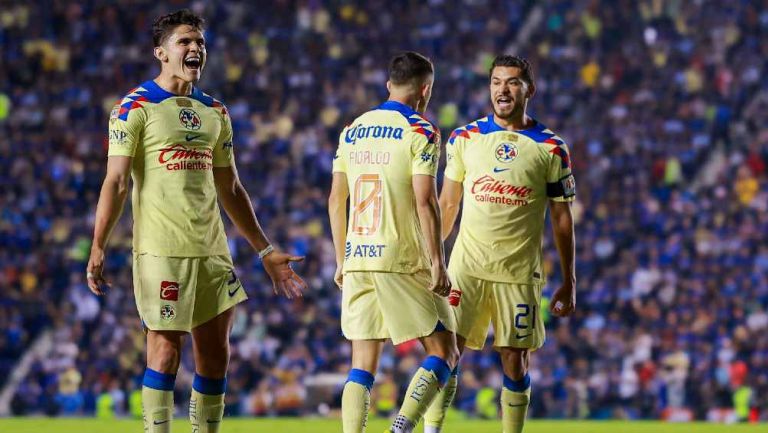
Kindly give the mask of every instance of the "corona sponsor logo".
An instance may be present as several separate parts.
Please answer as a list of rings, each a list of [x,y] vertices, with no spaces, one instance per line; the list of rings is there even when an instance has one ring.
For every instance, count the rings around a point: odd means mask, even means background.
[[[381,138],[403,140],[403,128],[398,127],[375,125],[366,125],[360,124],[347,129],[345,133],[345,142],[351,144],[355,144],[358,139],[371,138]]]

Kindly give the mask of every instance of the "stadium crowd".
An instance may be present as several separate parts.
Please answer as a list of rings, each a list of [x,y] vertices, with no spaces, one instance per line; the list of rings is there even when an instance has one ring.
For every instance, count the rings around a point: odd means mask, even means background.
[[[298,269],[311,288],[295,302],[274,296],[255,253],[230,227],[229,240],[236,266],[251,299],[236,314],[227,398],[228,414],[287,415],[326,410],[310,385],[321,373],[341,374],[329,406],[335,408],[349,361],[349,347],[339,331],[340,295],[332,281],[335,264],[326,211],[332,157],[342,125],[384,99],[387,59],[398,50],[413,49],[436,61],[436,85],[428,113],[447,137],[451,130],[488,113],[487,68],[495,53],[512,52],[526,56],[534,66],[537,91],[529,110],[570,144],[576,181],[578,312],[568,320],[547,319],[548,343],[533,355],[531,417],[718,419],[768,420],[768,105],[768,7],[764,1],[553,0],[518,2],[487,0],[261,2],[257,9],[244,0],[218,3],[192,2],[190,8],[206,17],[209,57],[200,87],[226,104],[234,124],[237,166],[263,225],[275,244],[307,258]],[[135,1],[98,2],[49,1],[45,7],[15,2],[0,13],[0,135],[0,386],[28,347],[46,329],[53,333],[51,350],[33,360],[12,401],[13,413],[82,414],[134,414],[142,374],[144,338],[132,297],[129,208],[111,238],[105,275],[113,282],[107,296],[97,299],[88,290],[84,279],[97,197],[106,165],[106,126],[110,108],[124,93],[157,73],[149,29],[154,17],[180,7],[179,2]],[[496,354],[490,347],[464,356],[456,407],[473,416],[495,417],[501,378]],[[419,359],[418,346],[408,343],[386,350],[374,391],[374,409],[388,414]],[[557,255],[549,236],[545,244],[550,292],[559,282]],[[189,390],[191,375],[181,373],[178,390]],[[189,393],[180,391],[175,400],[181,408]],[[190,356],[184,356],[184,371],[192,371]]]

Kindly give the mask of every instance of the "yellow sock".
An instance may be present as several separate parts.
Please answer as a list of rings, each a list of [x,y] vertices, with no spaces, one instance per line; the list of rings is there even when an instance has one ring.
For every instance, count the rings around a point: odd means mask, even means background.
[[[144,429],[146,433],[169,433],[171,429],[171,424],[174,411],[173,392],[176,375],[172,374],[163,373],[147,368],[144,373],[142,392],[142,406],[144,425]]]
[[[365,432],[370,404],[370,392],[368,388],[362,384],[348,380],[344,387],[342,397],[342,413],[343,433],[361,433]]]
[[[193,380],[193,387],[190,399],[189,408],[189,416],[192,427],[192,433],[218,433],[222,420],[224,412],[224,394],[226,387],[226,378],[218,379],[213,379],[200,376],[196,373]]]
[[[425,433],[438,433],[442,428],[447,410],[451,405],[457,390],[458,380],[457,370],[453,371],[446,385],[440,391],[431,404],[424,415],[425,427]]]
[[[447,383],[451,369],[444,359],[434,356],[429,356],[422,364],[413,377],[406,392],[404,400],[398,415],[391,428],[393,433],[410,433],[424,414],[443,386]]]
[[[501,395],[502,417],[502,423],[503,433],[521,433],[524,425],[530,400],[531,389],[529,376],[527,375],[521,380],[517,381],[513,381],[505,376]]]
[[[189,406],[189,415],[193,433],[218,433],[223,416],[224,410],[224,394],[214,395],[203,394],[193,389],[191,394]]]
[[[170,426],[173,416],[173,391],[165,391],[143,386],[142,391],[142,404],[144,420],[144,430],[148,433],[168,433],[172,430]]]

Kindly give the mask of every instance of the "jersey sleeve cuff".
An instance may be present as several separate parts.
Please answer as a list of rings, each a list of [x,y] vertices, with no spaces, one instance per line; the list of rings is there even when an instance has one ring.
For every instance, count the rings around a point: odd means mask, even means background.
[[[444,174],[444,177],[451,180],[455,182],[462,183],[464,179],[464,176],[459,176],[454,173],[450,172],[446,170]]]
[[[129,150],[109,150],[107,155],[108,157],[113,156],[122,156],[133,157],[135,156],[134,152],[132,152]]]

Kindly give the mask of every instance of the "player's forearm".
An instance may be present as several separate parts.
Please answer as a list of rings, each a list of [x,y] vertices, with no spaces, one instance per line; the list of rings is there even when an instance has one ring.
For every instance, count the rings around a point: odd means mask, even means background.
[[[269,246],[269,241],[266,236],[259,223],[246,190],[240,182],[236,181],[230,187],[225,189],[221,188],[217,191],[219,199],[225,211],[239,232],[249,243],[255,250],[260,251]]]
[[[110,235],[123,210],[128,193],[128,179],[116,179],[107,177],[104,182],[101,189],[96,211],[94,232],[92,248],[105,249]]]
[[[463,192],[462,189],[462,183],[454,181],[446,177],[444,181],[440,196],[439,203],[441,215],[441,238],[445,241],[452,231],[458,214]]]
[[[443,241],[448,238],[452,231],[457,217],[459,208],[458,203],[444,202],[441,196],[440,206],[441,220],[441,238]]]
[[[433,265],[438,263],[445,264],[444,257],[443,243],[441,239],[441,221],[439,205],[436,197],[433,197],[422,203],[417,203],[417,211],[422,232],[426,240],[428,252],[432,261]]]
[[[345,252],[346,234],[346,228],[347,224],[346,215],[346,197],[342,198],[332,194],[329,198],[328,205],[328,209],[331,229],[334,246],[337,266],[341,266],[343,264]]]
[[[574,224],[569,204],[564,204],[565,209],[552,213],[552,219],[554,239],[559,254],[561,266],[561,270],[565,284],[575,284],[576,279],[575,272],[575,237]]]

